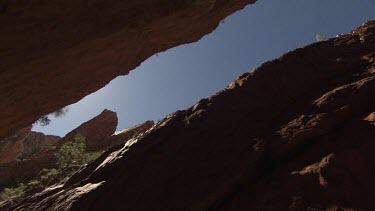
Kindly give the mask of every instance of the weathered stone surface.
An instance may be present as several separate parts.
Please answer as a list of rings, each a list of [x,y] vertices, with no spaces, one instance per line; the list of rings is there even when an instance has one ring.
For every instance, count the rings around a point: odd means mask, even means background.
[[[117,145],[125,143],[129,140],[133,138],[135,138],[148,130],[154,126],[154,122],[152,121],[147,121],[143,123],[130,128],[129,128],[119,131],[112,135],[106,138],[106,139],[99,148],[103,149],[107,149],[111,147],[117,146]]]
[[[108,149],[109,147],[113,146],[112,142],[106,141],[115,131],[118,123],[117,115],[114,111],[104,110],[101,114],[86,122],[70,132],[64,138],[58,138],[52,146],[39,151],[26,159],[21,161],[15,160],[0,165],[0,178],[2,178],[5,184],[10,180],[15,181],[26,181],[32,179],[44,168],[55,168],[57,164],[57,159],[55,155],[61,145],[74,139],[78,133],[85,137],[86,151],[96,151]],[[5,149],[1,151],[0,157],[8,155],[9,150]],[[42,137],[49,137],[42,134],[31,132],[31,136],[37,134]],[[29,143],[33,146],[36,147],[36,143]],[[2,184],[0,182],[0,188],[3,188]],[[20,142],[16,142],[17,145]]]
[[[78,127],[70,132],[63,138],[59,142],[58,144],[62,144],[73,140],[79,133],[85,137],[86,149],[88,151],[96,151],[106,149],[110,147],[107,143],[106,139],[114,133],[116,129],[118,122],[117,114],[115,112],[105,109],[102,113],[90,120],[82,124]]]
[[[71,1],[49,0],[0,0],[0,98],[4,100],[0,101],[0,138],[11,134],[18,129],[31,124],[41,116],[78,101],[85,96],[101,88],[117,76],[126,74],[154,54],[182,44],[194,42],[215,29],[221,20],[255,0],[141,0],[122,1],[118,0],[79,0]]]
[[[86,122],[70,132],[63,138],[52,136],[48,136],[41,133],[31,132],[27,129],[23,129],[17,133],[13,138],[7,138],[13,140],[5,140],[0,147],[0,158],[2,158],[0,165],[0,189],[1,189],[11,182],[22,182],[32,179],[44,168],[55,168],[57,163],[55,154],[61,145],[73,140],[79,134],[85,136],[86,151],[102,151],[126,142],[130,139],[136,137],[151,128],[154,124],[151,120],[146,122],[124,130],[114,134],[118,121],[117,114],[109,110],[104,110],[101,114]],[[21,160],[15,158],[22,154]]]
[[[223,91],[197,103],[192,108],[172,114],[137,139],[128,142],[122,147],[114,147],[71,178],[62,186],[52,188],[24,200],[10,209],[15,210],[218,210],[370,210],[374,209],[375,170],[374,166],[375,130],[373,123],[365,120],[375,109],[375,22],[374,20],[345,35],[290,52],[275,60],[264,64],[253,72],[242,75]]]
[[[31,126],[19,131],[13,136],[1,141],[0,144],[0,164],[2,164],[14,161],[17,159],[26,159],[35,154],[41,151],[51,145],[55,144],[61,138],[57,136],[47,135],[42,134],[44,133],[40,133],[29,131],[31,130]]]

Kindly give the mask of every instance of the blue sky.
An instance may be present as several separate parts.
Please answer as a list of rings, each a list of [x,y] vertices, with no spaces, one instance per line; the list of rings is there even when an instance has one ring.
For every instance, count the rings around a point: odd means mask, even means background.
[[[51,124],[44,127],[34,126],[33,130],[62,136],[73,129],[97,115],[104,109],[109,109],[117,112],[119,119],[118,130],[133,126],[148,120],[158,120],[179,109],[186,109],[202,98],[206,98],[223,89],[239,75],[250,71],[264,62],[274,59],[289,51],[316,41],[315,34],[321,34],[327,37],[333,37],[341,33],[347,33],[364,22],[375,19],[375,2],[371,0],[316,0],[312,1],[290,0],[260,0],[255,4],[251,5],[229,17],[212,33],[206,36],[196,43],[180,46],[158,54],[148,59],[139,67],[126,76],[118,77],[102,89],[86,97],[77,103],[69,106],[69,112],[62,118],[51,118]]]

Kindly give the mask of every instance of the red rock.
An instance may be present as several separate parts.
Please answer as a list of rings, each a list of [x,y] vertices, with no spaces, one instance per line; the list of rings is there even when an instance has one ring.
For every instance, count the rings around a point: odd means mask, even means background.
[[[22,136],[27,134],[30,133],[33,126],[31,125],[27,127],[21,129],[15,133],[15,136]]]
[[[251,73],[242,75],[226,89],[186,110],[176,112],[157,124],[140,137],[120,146],[112,148],[97,160],[74,175],[62,186],[52,188],[18,202],[8,209],[55,210],[61,209],[78,210],[251,210],[374,210],[375,171],[374,166],[375,128],[363,119],[375,108],[375,77],[375,21],[370,21],[350,33],[324,42],[319,42],[286,54],[275,60],[264,64]]]
[[[32,179],[44,168],[55,168],[57,163],[57,159],[54,155],[61,145],[70,141],[73,141],[77,134],[81,134],[85,137],[86,151],[95,151],[104,150],[114,145],[113,143],[106,140],[115,132],[118,122],[117,115],[114,111],[104,110],[101,114],[86,122],[70,132],[63,138],[51,136],[47,136],[41,133],[30,132],[26,137],[17,139],[14,143],[10,141],[4,141],[5,145],[0,147],[0,157],[2,160],[0,167],[0,177],[5,181],[11,180],[22,181],[26,181]],[[20,161],[15,159],[21,152],[25,154],[27,159]],[[48,144],[47,139],[51,140],[51,139],[55,138],[52,145],[53,147],[47,148]],[[42,145],[39,150],[32,150],[38,147],[38,145]],[[3,186],[0,182],[0,189]]]
[[[41,133],[31,132],[21,137],[18,132],[15,140],[5,140],[2,145],[0,145],[0,176],[5,183],[10,180],[21,181],[26,181],[31,179],[37,175],[43,168],[52,168],[56,167],[56,157],[54,155],[61,145],[68,142],[73,141],[77,134],[81,134],[85,137],[86,151],[102,151],[126,142],[130,139],[136,137],[151,128],[154,124],[151,120],[141,124],[114,134],[118,121],[116,112],[104,110],[101,114],[86,122],[70,132],[63,138],[52,136],[47,136]],[[24,160],[21,160],[16,159],[21,153]],[[0,189],[4,186],[0,180]],[[48,149],[47,146],[53,146]]]
[[[54,144],[61,138],[57,136],[45,135],[43,133],[31,132],[31,126],[18,131],[13,137],[0,141],[0,164],[8,163],[9,162],[16,161],[16,159],[25,159],[43,150],[49,146]]]
[[[107,138],[113,134],[116,130],[118,122],[117,114],[115,112],[105,109],[102,113],[90,120],[82,124],[78,127],[70,132],[64,137],[60,140],[58,144],[62,144],[73,140],[79,133],[85,137],[86,151],[96,151],[106,149],[105,147],[108,147],[109,144],[105,143]]]
[[[82,0],[66,1],[52,0],[48,1],[32,0],[25,1],[5,0],[0,2],[0,60],[0,99],[7,99],[0,102],[0,138],[13,134],[17,129],[32,124],[41,116],[50,113],[75,102],[103,87],[117,76],[127,74],[148,58],[154,54],[182,44],[194,42],[215,29],[222,19],[256,0],[233,0],[229,1],[197,0],[193,1],[181,0],[132,0],[128,1],[116,0]]]

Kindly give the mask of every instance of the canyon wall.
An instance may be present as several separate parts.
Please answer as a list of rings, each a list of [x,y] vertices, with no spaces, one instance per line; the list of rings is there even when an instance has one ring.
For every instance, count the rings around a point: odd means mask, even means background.
[[[117,76],[127,74],[148,58],[154,54],[182,44],[194,42],[215,29],[222,19],[256,0],[141,0],[130,0],[126,1],[116,0],[79,0],[71,1],[49,0],[0,0],[0,80],[0,99],[0,139],[11,135],[19,129],[30,125],[41,116],[50,113],[67,105],[74,103],[104,86]]]
[[[55,136],[49,135],[45,135],[41,133],[31,131],[31,126],[24,128],[19,131],[14,135],[6,139],[0,141],[0,164],[8,163],[13,161],[26,159],[39,152],[43,150],[49,146],[54,144],[62,138]]]
[[[112,148],[95,161],[74,175],[63,185],[49,188],[41,193],[27,198],[12,206],[10,210],[216,210],[374,210],[375,168],[375,141],[375,97],[375,21],[371,21],[349,33],[323,42],[319,42],[288,53],[273,61],[265,63],[250,73],[243,74],[225,89],[207,99],[203,99],[189,109],[173,113],[138,138],[128,141],[125,145]]]
[[[34,179],[41,172],[43,168],[49,169],[58,167],[58,160],[55,155],[63,144],[73,141],[79,133],[85,138],[85,151],[90,152],[94,152],[103,151],[120,144],[126,143],[130,139],[135,137],[151,128],[154,123],[149,121],[128,129],[124,130],[117,134],[114,134],[118,123],[117,113],[109,110],[104,110],[100,114],[88,121],[82,124],[67,134],[62,138],[43,134],[30,131],[30,127],[18,132],[15,136],[2,141],[0,145],[0,191],[9,184],[24,182]]]

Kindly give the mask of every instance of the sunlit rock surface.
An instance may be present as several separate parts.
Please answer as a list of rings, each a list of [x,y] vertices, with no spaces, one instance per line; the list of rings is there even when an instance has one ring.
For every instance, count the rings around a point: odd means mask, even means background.
[[[119,131],[112,135],[106,138],[106,140],[101,144],[105,145],[100,148],[109,148],[113,146],[117,146],[118,145],[126,142],[132,138],[136,137],[140,135],[148,130],[154,126],[154,122],[149,120],[143,123],[130,128],[129,128]]]
[[[21,128],[30,125],[41,116],[76,102],[91,93],[101,88],[117,76],[127,74],[148,58],[154,54],[182,44],[194,42],[215,29],[222,19],[256,0],[135,0],[77,0],[71,1],[49,0],[0,0],[0,99],[0,138],[12,135],[16,131]]]
[[[58,137],[59,136],[45,135],[43,133],[33,132],[31,130],[32,126],[24,128],[19,131],[14,135],[6,139],[0,141],[0,164],[8,163],[17,160],[21,160],[26,159],[35,154],[43,150],[49,146],[54,144],[62,138]]]
[[[2,158],[0,165],[0,190],[8,184],[12,182],[24,182],[33,179],[44,168],[56,168],[57,164],[57,159],[55,154],[59,149],[62,144],[72,141],[79,134],[85,137],[86,151],[90,152],[95,151],[103,151],[119,144],[125,143],[130,139],[137,136],[154,126],[152,121],[147,121],[144,123],[122,131],[118,134],[114,134],[118,123],[117,113],[109,110],[104,110],[101,114],[86,122],[70,132],[63,138],[51,136],[47,136],[41,133],[37,133],[23,130],[17,133],[14,137],[8,138],[13,140],[4,140],[0,146],[0,158]],[[29,152],[35,149],[31,155]]]
[[[86,149],[88,151],[96,151],[106,149],[110,147],[109,144],[106,144],[107,141],[105,139],[113,134],[116,130],[118,123],[118,118],[116,112],[114,112],[106,109],[97,116],[90,120],[82,124],[78,127],[67,134],[60,140],[58,144],[62,144],[72,140],[79,134],[85,137]]]
[[[69,179],[64,185],[27,198],[10,208],[10,210],[281,210],[374,210],[375,168],[375,128],[373,114],[375,106],[375,24],[373,20],[356,29],[352,33],[322,42],[313,44],[286,54],[275,60],[264,64],[251,73],[242,75],[221,92],[199,102],[190,109],[176,112],[154,126],[139,138],[128,141],[125,145],[112,148],[95,161]]]

